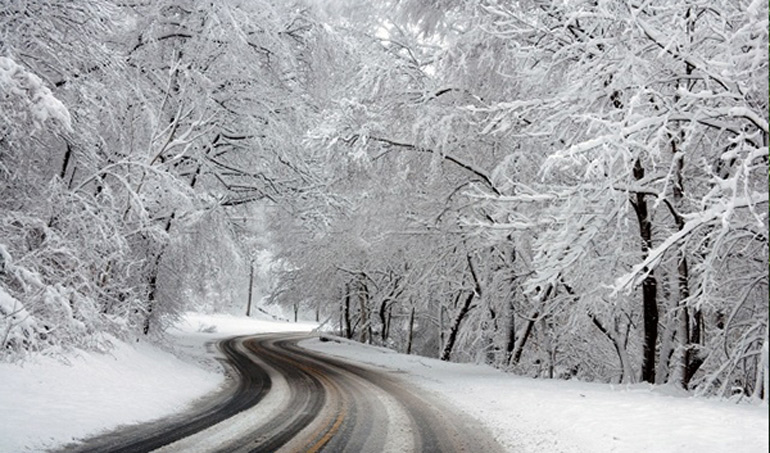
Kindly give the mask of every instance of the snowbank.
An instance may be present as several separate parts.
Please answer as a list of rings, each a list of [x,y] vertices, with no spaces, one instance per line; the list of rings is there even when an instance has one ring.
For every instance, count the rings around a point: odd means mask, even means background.
[[[23,366],[0,363],[0,406],[4,409],[0,419],[0,452],[36,451],[66,443],[118,425],[153,419],[180,411],[192,400],[217,389],[223,381],[223,375],[207,371],[147,344],[141,343],[133,345],[115,341],[115,347],[108,355],[80,351],[66,363],[48,357],[38,357],[26,362]]]

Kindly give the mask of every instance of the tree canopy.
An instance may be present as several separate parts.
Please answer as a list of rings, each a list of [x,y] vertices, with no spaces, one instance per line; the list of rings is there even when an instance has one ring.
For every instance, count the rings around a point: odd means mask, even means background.
[[[271,256],[267,301],[316,319],[346,337],[449,360],[483,362],[519,374],[554,378],[670,384],[704,394],[766,398],[768,348],[768,5],[763,1],[481,1],[315,2],[229,1],[206,4],[181,0],[147,2],[11,0],[0,16],[0,326],[4,358],[69,346],[102,347],[108,334],[121,336],[157,333],[188,308],[245,311],[259,257]]]

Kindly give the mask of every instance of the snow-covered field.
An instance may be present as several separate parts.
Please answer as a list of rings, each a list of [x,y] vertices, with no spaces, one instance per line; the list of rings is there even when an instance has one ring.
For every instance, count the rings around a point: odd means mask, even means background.
[[[388,370],[398,371],[400,378],[443,396],[457,406],[485,423],[502,444],[512,451],[533,452],[700,452],[768,452],[768,405],[733,404],[724,401],[697,399],[642,385],[621,388],[589,383],[535,380],[508,375],[487,367],[447,363],[347,342],[323,342],[308,339],[303,346]],[[196,399],[218,388],[224,382],[221,370],[211,359],[216,353],[206,344],[226,336],[259,332],[310,331],[313,325],[240,318],[222,315],[188,314],[183,322],[170,332],[179,351],[176,356],[149,345],[121,343],[108,355],[81,352],[67,364],[51,359],[39,358],[22,366],[0,364],[0,452],[40,451],[122,424],[159,417],[182,410]]]

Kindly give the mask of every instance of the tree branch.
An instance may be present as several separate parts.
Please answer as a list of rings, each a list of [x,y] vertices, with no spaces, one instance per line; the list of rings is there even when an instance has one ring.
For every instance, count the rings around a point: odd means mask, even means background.
[[[437,154],[445,160],[450,162],[463,169],[479,177],[484,184],[489,189],[496,195],[503,195],[495,186],[488,174],[483,170],[470,163],[466,162],[461,159],[445,153],[440,153],[434,150],[427,148],[407,143],[403,143],[388,139],[379,137],[370,136],[366,139],[394,147],[402,148],[424,153]],[[351,143],[355,142],[360,136],[356,135],[347,142]]]

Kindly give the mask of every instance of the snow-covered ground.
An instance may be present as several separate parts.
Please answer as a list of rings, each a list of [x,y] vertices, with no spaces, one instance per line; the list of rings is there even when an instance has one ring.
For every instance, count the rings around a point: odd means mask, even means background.
[[[131,345],[118,342],[109,354],[82,352],[70,358],[68,365],[52,358],[38,358],[20,366],[5,364],[0,365],[0,452],[37,451],[98,432],[101,428],[150,419],[178,411],[185,403],[218,387],[222,379],[219,375],[182,361],[170,354],[146,344]]]
[[[536,380],[508,375],[487,367],[447,363],[347,342],[323,342],[308,339],[303,346],[387,370],[397,371],[400,378],[440,395],[486,424],[502,444],[512,451],[581,453],[586,452],[768,452],[768,405],[735,404],[723,401],[687,397],[647,386],[620,387],[576,382]],[[123,424],[156,418],[183,410],[197,398],[217,389],[223,382],[222,370],[211,360],[217,353],[207,344],[230,335],[283,331],[310,331],[314,325],[241,318],[223,315],[189,314],[170,334],[178,350],[176,356],[144,343],[132,344],[118,343],[109,355],[80,352],[66,363],[41,357],[23,365],[0,364],[0,452],[40,451]]]
[[[715,399],[695,398],[647,385],[617,386],[570,381],[538,380],[513,376],[485,366],[449,363],[422,357],[397,354],[390,350],[338,339],[324,342],[314,339],[300,343],[303,347],[397,372],[399,377],[444,397],[489,427],[495,437],[507,450],[519,452],[552,453],[600,453],[604,452],[675,453],[751,453],[768,451],[768,406],[764,404],[737,404]]]
[[[107,354],[80,351],[67,357],[67,364],[60,358],[36,357],[21,365],[0,363],[0,453],[36,452],[64,445],[78,439],[91,436],[121,425],[151,420],[182,411],[199,398],[218,389],[224,382],[223,371],[213,358],[217,356],[215,349],[207,344],[228,336],[264,332],[295,331],[310,331],[315,325],[271,321],[222,315],[189,314],[169,333],[177,350],[176,355],[143,342],[130,344],[113,340],[115,347]]]

